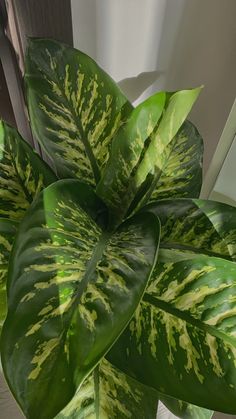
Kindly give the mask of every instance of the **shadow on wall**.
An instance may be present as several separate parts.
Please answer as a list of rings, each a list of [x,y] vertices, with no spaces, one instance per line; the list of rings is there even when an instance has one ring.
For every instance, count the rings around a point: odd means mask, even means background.
[[[218,142],[227,118],[235,98],[236,86],[235,70],[236,66],[236,56],[235,52],[236,40],[236,27],[235,23],[236,9],[236,1],[209,0],[205,1],[194,0],[190,2],[186,0],[176,39],[173,46],[171,57],[166,74],[164,88],[172,90],[201,85],[205,86],[191,114],[191,120],[196,124],[205,140],[205,169],[208,167]],[[168,27],[170,23],[172,0],[167,0],[167,4],[163,27],[163,34],[160,47],[159,62],[163,62],[163,54],[165,54],[165,44],[168,37]]]

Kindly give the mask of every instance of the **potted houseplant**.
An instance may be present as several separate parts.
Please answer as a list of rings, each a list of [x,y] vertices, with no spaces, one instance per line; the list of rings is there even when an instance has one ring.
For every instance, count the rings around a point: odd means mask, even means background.
[[[227,205],[199,199],[202,176],[202,140],[196,128],[186,118],[201,88],[169,93],[157,93],[134,109],[112,79],[85,54],[53,40],[31,39],[27,53],[25,80],[27,101],[33,133],[51,160],[51,169],[13,129],[1,121],[0,201],[1,291],[1,318],[4,322],[1,340],[1,351],[3,370],[10,388],[26,417],[31,419],[72,418],[155,418],[158,398],[180,417],[211,418],[214,409],[228,413],[236,413],[236,344],[235,336],[236,242],[236,209]],[[6,287],[8,312],[5,322],[6,308]]]

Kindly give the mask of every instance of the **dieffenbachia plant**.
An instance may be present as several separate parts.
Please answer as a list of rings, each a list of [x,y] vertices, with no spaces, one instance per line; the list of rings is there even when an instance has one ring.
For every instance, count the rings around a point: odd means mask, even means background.
[[[227,205],[199,199],[202,177],[202,140],[196,128],[186,118],[199,93],[200,88],[168,93],[156,93],[134,109],[115,83],[93,60],[81,52],[52,40],[30,39],[26,60],[25,84],[30,118],[34,135],[52,162],[53,172],[12,127],[1,121],[0,128],[1,157],[0,162],[0,190],[1,322],[5,319],[1,339],[1,351],[3,370],[11,391],[28,419],[76,418],[117,419],[124,418],[155,419],[159,399],[180,418],[210,419],[214,410],[236,414],[236,209]]]

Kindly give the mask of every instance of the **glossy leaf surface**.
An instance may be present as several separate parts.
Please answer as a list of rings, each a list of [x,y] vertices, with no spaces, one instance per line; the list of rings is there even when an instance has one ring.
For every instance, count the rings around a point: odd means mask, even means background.
[[[162,227],[162,236],[158,261],[142,301],[129,326],[111,351],[110,359],[130,374],[146,384],[154,387],[161,392],[200,406],[227,413],[236,413],[236,330],[235,326],[236,300],[236,264],[229,259],[235,259],[235,241],[236,209],[227,205],[201,200],[167,200],[147,207],[161,218]]]
[[[25,142],[15,129],[0,120],[0,217],[15,220],[21,220],[24,215],[25,211],[29,206],[35,196],[39,192],[46,186],[55,181],[56,177],[51,170],[32,149],[29,144]]]
[[[133,178],[138,169],[150,141],[150,137],[157,126],[159,120],[164,110],[166,99],[166,94],[161,92],[152,96],[135,108],[132,113],[126,124],[121,127],[114,139],[111,151],[111,156],[106,168],[103,176],[97,188],[98,193],[107,205],[111,213],[111,219],[115,219],[111,223],[120,222],[127,212],[130,205],[137,191]]]
[[[43,188],[56,180],[55,176],[50,169],[21,137],[16,130],[0,120],[0,330],[6,315],[6,280],[8,268],[8,260],[11,249],[19,223],[33,199]]]
[[[173,256],[175,251],[180,250],[188,252],[201,253],[211,256],[222,257],[231,260],[236,261],[236,211],[234,207],[221,203],[198,199],[181,199],[171,200],[171,199],[149,205],[145,208],[159,216],[162,227],[162,234],[161,245],[162,249],[173,249]]]
[[[6,291],[6,280],[8,269],[8,262],[10,253],[15,236],[18,226],[18,222],[9,220],[8,219],[0,218],[0,331],[1,333],[2,326],[5,319],[7,310]]]
[[[72,400],[63,411],[58,414],[55,419],[65,419],[69,418],[84,419],[92,418],[113,419],[124,419],[128,418],[143,419],[156,419],[156,415],[158,402],[158,395],[154,390],[143,385],[123,373],[104,360],[103,360],[85,381]]]
[[[178,132],[168,146],[163,151],[162,159],[163,161],[163,168],[159,178],[149,200],[150,203],[161,199],[178,198],[198,198],[201,189],[202,181],[202,167],[203,145],[203,141],[196,128],[190,121],[185,121]]]
[[[35,201],[21,224],[16,242],[12,254],[9,276],[9,310],[3,333],[3,353],[2,358],[4,370],[12,391],[28,418],[52,418],[71,400],[76,389],[105,353],[127,324],[142,296],[154,263],[159,242],[159,221],[152,213],[140,214],[121,225],[117,231],[112,234],[104,230],[106,209],[90,187],[75,180],[64,180],[55,183],[43,191]],[[43,403],[46,398],[48,403]]]
[[[86,183],[94,185],[98,182],[102,170],[108,158],[111,141],[116,131],[132,110],[132,106],[112,79],[89,57],[82,52],[53,40],[45,39],[30,39],[26,62],[26,71],[25,78],[27,89],[28,103],[32,127],[37,138],[51,158],[55,164],[59,178],[77,178]]]
[[[147,202],[156,186],[156,184],[164,169],[170,154],[171,150],[168,146],[182,124],[199,94],[200,88],[191,90],[180,91],[173,94],[161,93],[156,94],[149,98],[138,106],[133,112],[130,118],[118,132],[113,142],[112,146],[111,155],[101,180],[97,188],[98,193],[107,205],[110,210],[111,216],[111,224],[115,224],[126,215]]]

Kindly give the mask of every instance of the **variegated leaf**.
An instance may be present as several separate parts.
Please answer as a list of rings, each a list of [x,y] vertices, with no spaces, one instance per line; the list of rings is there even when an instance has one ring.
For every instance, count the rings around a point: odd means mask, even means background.
[[[22,138],[15,129],[4,122],[0,120],[0,217],[18,221],[22,219],[26,210],[34,198],[43,188],[56,180],[56,177],[49,168],[34,151]]]
[[[71,400],[76,389],[95,366],[127,324],[142,296],[154,263],[159,242],[159,221],[152,213],[141,214],[123,223],[115,233],[105,231],[106,209],[90,187],[75,180],[62,180],[45,189],[34,202],[21,224],[12,254],[9,276],[9,307],[8,316],[3,329],[2,349],[2,358],[5,375],[14,394],[26,415],[30,419],[52,418]]]
[[[55,164],[59,178],[77,178],[89,184],[94,185],[99,181],[101,171],[108,160],[111,141],[117,130],[132,110],[132,106],[113,80],[88,56],[77,50],[56,41],[45,39],[30,39],[26,62],[26,71],[25,78],[27,89],[28,103],[32,127],[37,138]]]
[[[105,169],[103,177],[97,187],[97,192],[106,203],[110,211],[112,220],[110,224],[118,224],[124,218],[133,199],[137,191],[136,186],[133,181],[133,176],[136,173],[148,147],[150,141],[150,137],[156,127],[164,109],[166,98],[166,94],[161,92],[152,96],[135,108],[127,122],[120,129],[114,139],[111,150],[111,156]]]
[[[213,411],[206,409],[202,408],[198,406],[181,401],[165,395],[159,395],[159,396],[162,403],[176,416],[182,419],[211,419],[214,413]]]
[[[158,393],[152,389],[145,386],[121,372],[105,360],[103,360],[85,381],[72,400],[65,408],[62,412],[57,415],[55,419],[90,419],[94,418],[109,419],[145,419],[156,419],[156,415],[158,402]]]
[[[8,261],[11,248],[17,229],[18,223],[23,217],[27,208],[29,207],[33,199],[43,188],[56,180],[55,176],[50,169],[21,137],[15,129],[0,120],[0,329],[6,315],[6,279],[8,267]]]
[[[212,201],[197,199],[178,199],[172,200],[170,199],[148,205],[145,210],[149,210],[159,217],[162,225],[161,246],[162,249],[172,249],[173,251],[170,257],[173,260],[175,252],[179,250],[186,252],[202,253],[211,256],[222,257],[231,260],[236,261],[236,209],[229,205]]]
[[[130,324],[112,350],[109,359],[122,369],[146,384],[154,387],[161,392],[203,407],[227,413],[236,414],[236,264],[229,259],[235,259],[236,228],[236,209],[227,205],[208,201],[183,199],[174,201],[168,200],[147,206],[150,210],[160,217],[163,227],[158,261],[143,299]]]
[[[106,167],[102,178],[97,188],[97,192],[107,205],[110,210],[111,225],[116,224],[135,209],[139,208],[147,202],[156,187],[157,182],[165,168],[167,162],[170,157],[171,150],[170,143],[185,119],[199,94],[200,88],[191,90],[180,91],[173,94],[159,93],[154,95],[138,106],[133,112],[127,123],[122,126],[113,141],[110,158]]]
[[[18,222],[9,220],[4,218],[0,218],[0,331],[1,333],[2,326],[5,319],[7,310],[6,291],[6,281],[8,266],[9,257],[12,246],[13,241],[18,227]]]
[[[170,198],[198,198],[201,189],[202,181],[202,167],[203,145],[203,141],[196,128],[190,121],[186,121],[181,127],[178,132],[168,146],[164,149],[162,154],[163,166],[162,171],[150,198],[149,202]]]

